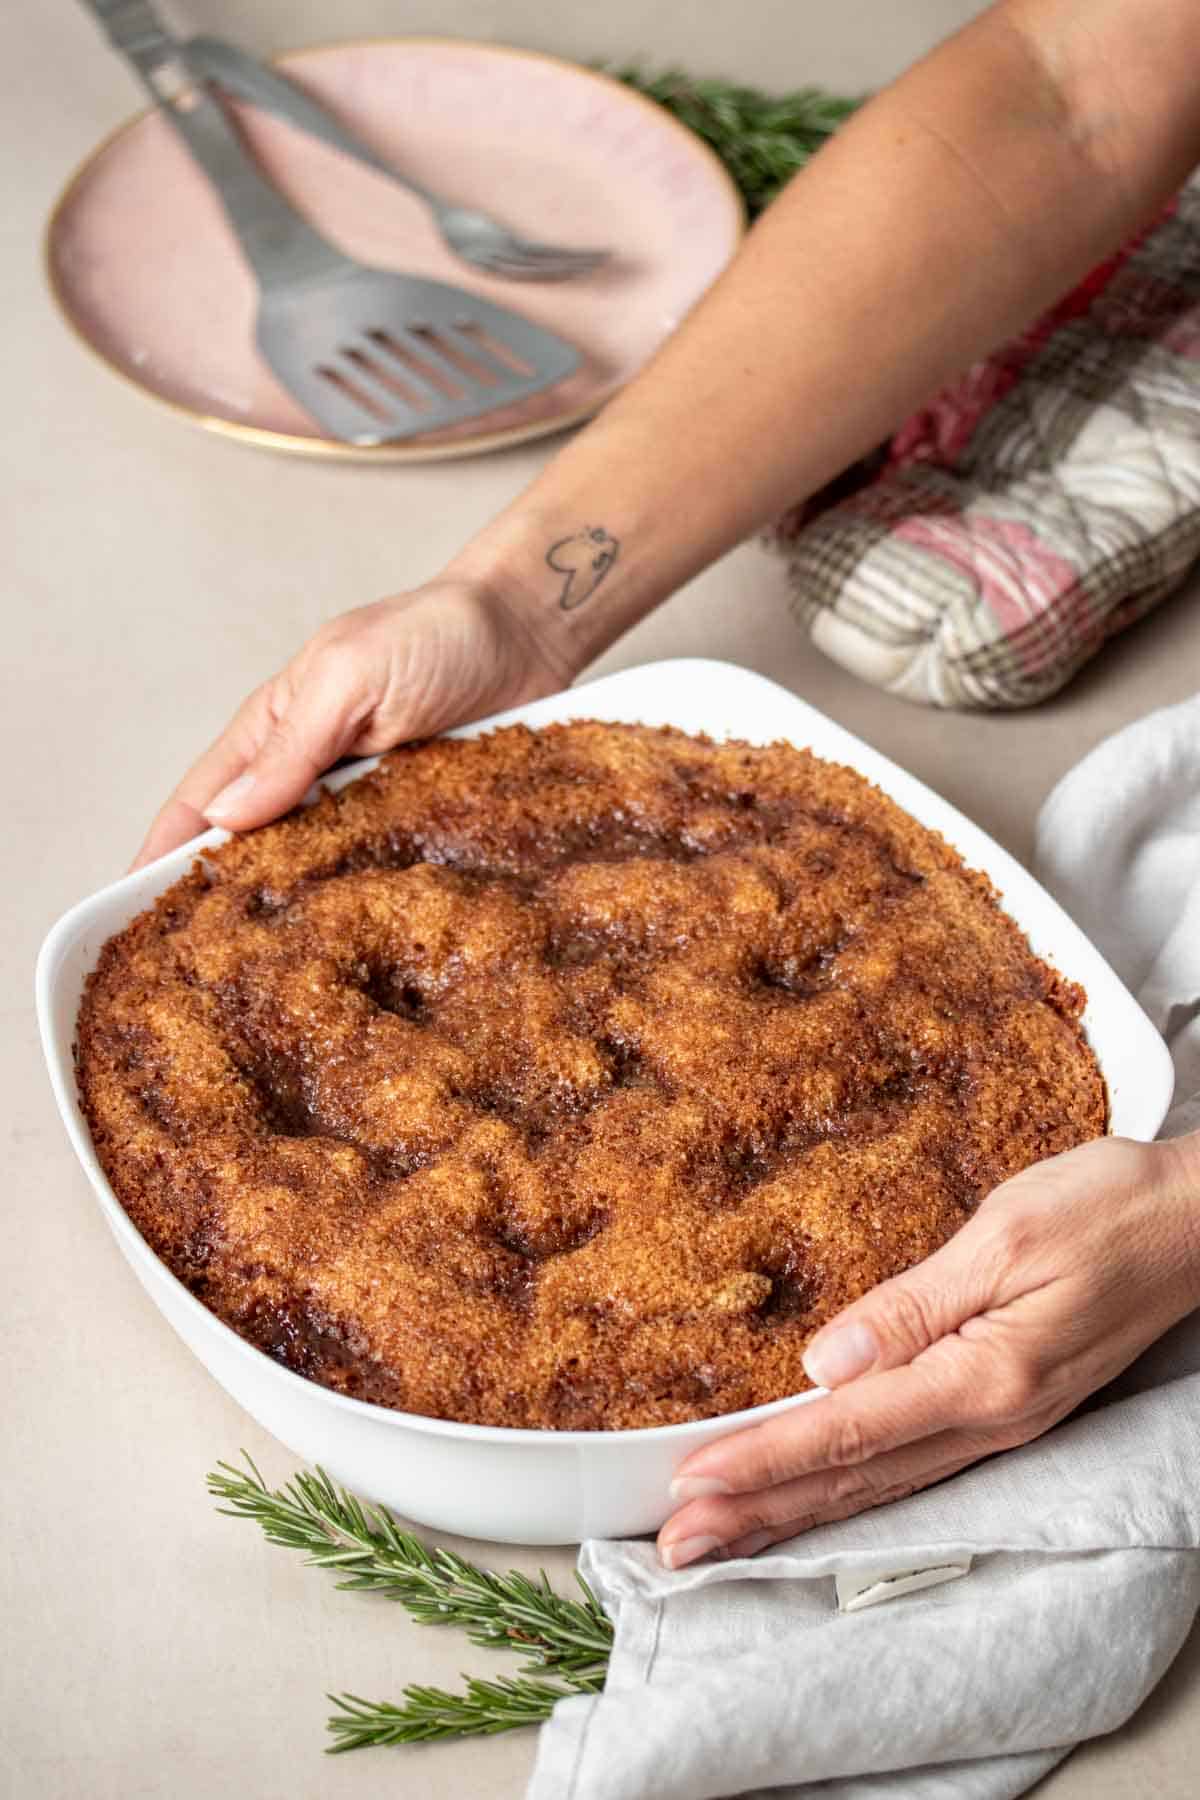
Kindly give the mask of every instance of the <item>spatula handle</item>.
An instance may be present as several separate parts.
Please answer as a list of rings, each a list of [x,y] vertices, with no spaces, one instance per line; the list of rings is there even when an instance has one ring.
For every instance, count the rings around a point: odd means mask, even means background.
[[[201,89],[185,92],[172,76],[172,67],[185,71],[175,40],[165,31],[148,0],[80,0],[99,19],[115,49],[126,59],[158,108],[165,115],[215,187],[244,253],[263,287],[328,269],[331,249],[259,172],[224,110]]]
[[[232,96],[258,106],[382,174],[425,201],[432,202],[433,196],[379,155],[365,141],[346,130],[339,120],[300,86],[224,39],[199,36],[179,42],[179,55],[194,76],[211,80]]]

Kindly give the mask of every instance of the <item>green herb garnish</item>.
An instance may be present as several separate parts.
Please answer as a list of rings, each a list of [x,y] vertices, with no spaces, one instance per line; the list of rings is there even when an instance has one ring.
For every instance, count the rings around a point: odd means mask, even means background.
[[[582,1600],[556,1594],[543,1570],[533,1579],[513,1569],[503,1574],[483,1569],[447,1549],[427,1546],[399,1526],[386,1507],[366,1505],[319,1470],[299,1473],[281,1489],[270,1489],[245,1451],[246,1469],[222,1462],[208,1477],[208,1489],[224,1514],[255,1520],[270,1543],[306,1552],[306,1564],[334,1570],[340,1588],[380,1593],[400,1603],[419,1624],[458,1626],[476,1646],[516,1649],[527,1657],[517,1677],[486,1681],[468,1677],[462,1694],[412,1684],[403,1690],[403,1704],[371,1703],[352,1695],[327,1696],[341,1710],[328,1721],[335,1752],[366,1746],[492,1733],[545,1720],[558,1700],[574,1693],[595,1693],[602,1689],[613,1635],[613,1626],[586,1582],[576,1574]]]
[[[861,104],[861,100],[837,96],[811,86],[774,96],[755,88],[721,80],[697,80],[674,68],[652,75],[632,64],[610,67],[607,72],[664,107],[710,145],[726,167],[740,191],[752,220],[769,204],[789,179]]]

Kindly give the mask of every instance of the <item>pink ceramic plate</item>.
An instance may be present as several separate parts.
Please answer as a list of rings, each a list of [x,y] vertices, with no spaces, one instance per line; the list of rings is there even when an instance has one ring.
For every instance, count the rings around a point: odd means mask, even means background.
[[[568,245],[611,247],[613,261],[595,274],[561,284],[516,283],[483,276],[445,249],[424,206],[383,177],[253,108],[237,109],[245,136],[268,175],[313,224],[344,250],[368,262],[437,278],[477,291],[564,336],[583,351],[584,363],[573,376],[516,406],[402,443],[365,448],[330,440],[277,383],[252,347],[255,288],[212,190],[161,116],[142,114],[104,142],[73,177],[51,217],[46,247],[50,285],[68,321],[110,367],[196,423],[277,449],[366,460],[424,460],[482,450],[552,432],[593,412],[637,371],[719,273],[736,247],[745,221],[740,200],[721,164],[701,142],[656,105],[609,78],[540,54],[451,40],[400,39],[331,46],[289,55],[282,65],[386,157],[447,198],[492,212],[517,233]]]

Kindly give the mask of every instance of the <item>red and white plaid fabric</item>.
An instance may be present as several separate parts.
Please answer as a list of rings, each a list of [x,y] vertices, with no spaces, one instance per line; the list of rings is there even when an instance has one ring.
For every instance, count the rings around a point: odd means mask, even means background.
[[[1162,217],[1017,339],[976,366],[901,429],[884,451],[782,521],[772,539],[787,557],[796,609],[822,651],[861,677],[906,698],[937,706],[1006,708],[1030,705],[1057,691],[1110,636],[1142,616],[1171,592],[1200,553],[1200,188],[1200,181],[1186,187]]]

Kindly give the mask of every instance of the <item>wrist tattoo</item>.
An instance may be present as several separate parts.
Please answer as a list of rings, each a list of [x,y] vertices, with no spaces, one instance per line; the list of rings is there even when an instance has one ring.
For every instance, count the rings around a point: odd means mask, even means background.
[[[571,611],[584,604],[594,593],[618,558],[620,543],[602,527],[587,527],[557,541],[546,551],[546,565],[565,578],[557,600],[560,610]]]

